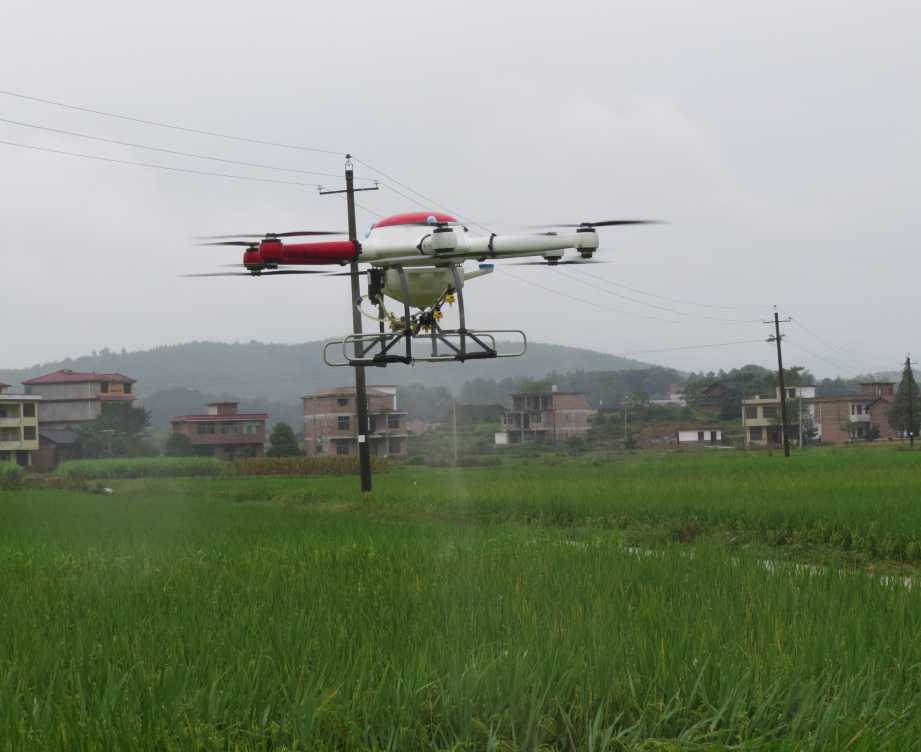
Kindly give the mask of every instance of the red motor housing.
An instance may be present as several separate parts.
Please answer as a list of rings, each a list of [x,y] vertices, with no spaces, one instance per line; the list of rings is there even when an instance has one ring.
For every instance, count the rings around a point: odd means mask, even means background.
[[[270,254],[279,253],[278,260],[273,263],[308,265],[313,264],[336,264],[357,260],[357,246],[354,242],[350,241],[334,241],[314,243],[292,244],[273,243],[269,249]],[[263,249],[270,244],[264,243],[260,247],[260,254],[263,260],[268,261],[267,256]]]

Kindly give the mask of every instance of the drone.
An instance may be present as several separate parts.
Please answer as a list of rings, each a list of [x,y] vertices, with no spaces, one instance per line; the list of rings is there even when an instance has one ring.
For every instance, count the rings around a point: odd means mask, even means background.
[[[657,223],[653,220],[616,220],[547,226],[572,230],[561,235],[554,231],[521,235],[476,235],[453,216],[439,212],[407,212],[382,219],[370,225],[362,241],[355,239],[297,243],[284,242],[291,237],[341,235],[348,233],[325,231],[310,231],[210,237],[208,245],[244,246],[243,271],[189,276],[264,276],[288,274],[320,274],[328,276],[367,276],[367,293],[353,302],[360,314],[378,325],[378,332],[355,334],[325,344],[324,361],[331,366],[384,366],[393,363],[461,361],[524,355],[528,340],[522,330],[484,330],[467,328],[463,297],[464,282],[493,272],[495,259],[536,258],[531,264],[553,267],[563,264],[598,263],[592,259],[600,244],[596,228]],[[512,352],[498,352],[496,335],[521,335],[522,348]],[[459,327],[444,329],[442,307],[458,304]],[[347,272],[282,267],[352,265]],[[327,349],[341,345],[344,360],[329,360]],[[480,263],[475,271],[464,270],[466,260]],[[378,310],[372,314],[362,308],[365,300]],[[578,257],[564,258],[565,250],[576,249]],[[370,264],[366,270],[357,270],[357,263]]]

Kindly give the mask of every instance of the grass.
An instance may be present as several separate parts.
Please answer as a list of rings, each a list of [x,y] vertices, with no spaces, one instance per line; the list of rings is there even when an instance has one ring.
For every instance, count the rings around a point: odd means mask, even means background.
[[[0,736],[9,749],[211,750],[376,749],[910,750],[921,736],[921,592],[851,567],[804,568],[778,562],[769,570],[756,551],[715,545],[706,534],[737,529],[766,542],[766,531],[830,529],[921,541],[921,512],[916,511],[920,461],[909,453],[807,454],[799,457],[674,455],[667,461],[627,455],[603,467],[547,466],[430,470],[407,468],[375,478],[375,493],[362,499],[354,477],[141,479],[116,481],[111,498],[36,490],[0,494]],[[669,529],[694,518],[699,526],[693,547],[661,536],[650,551],[631,553],[626,536]]]
[[[163,478],[219,475],[225,472],[226,464],[213,457],[157,457],[149,458],[77,460],[62,463],[55,469],[55,476],[65,479],[70,471],[75,471],[87,480],[130,478]]]

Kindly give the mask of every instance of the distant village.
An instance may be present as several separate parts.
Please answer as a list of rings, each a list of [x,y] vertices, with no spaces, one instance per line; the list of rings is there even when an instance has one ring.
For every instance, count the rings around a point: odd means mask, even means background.
[[[561,391],[549,382],[534,382],[510,396],[512,405],[455,405],[439,420],[424,419],[399,403],[397,386],[380,385],[368,387],[368,441],[372,455],[397,459],[424,452],[431,442],[416,437],[453,431],[470,432],[470,426],[481,426],[476,449],[466,440],[466,453],[495,453],[533,444],[596,449],[665,445],[768,448],[783,443],[780,387],[771,394],[752,393],[752,382],[718,380],[689,396],[682,384],[672,384],[668,398],[654,400],[639,392],[619,405],[591,407],[588,392]],[[80,432],[114,405],[134,406],[137,379],[118,373],[81,373],[65,369],[24,381],[18,390],[0,382],[0,458],[45,473],[61,463],[87,454]],[[884,381],[861,383],[859,393],[817,397],[815,385],[803,383],[785,387],[789,437],[793,444],[902,440],[907,432],[891,426],[888,416],[896,397],[895,383]],[[200,413],[175,416],[170,422],[170,436],[181,435],[190,455],[214,457],[226,462],[266,455],[268,414],[242,411],[240,401],[220,401],[202,405]],[[292,427],[303,437],[302,455],[358,455],[359,436],[355,387],[324,387],[302,397],[303,425]],[[112,454],[113,437],[118,443],[118,430],[102,428],[96,436],[102,454]]]

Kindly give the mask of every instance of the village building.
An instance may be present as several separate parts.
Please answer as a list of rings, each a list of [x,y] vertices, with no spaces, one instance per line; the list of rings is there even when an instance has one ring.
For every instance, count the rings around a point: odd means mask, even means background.
[[[0,383],[0,461],[12,462],[22,466],[32,466],[39,448],[39,428],[38,405],[42,398],[38,395],[10,394],[8,384]]]
[[[424,419],[418,416],[407,416],[406,422],[407,434],[423,434],[426,430],[426,423]]]
[[[744,382],[722,381],[717,381],[701,393],[700,397],[697,402],[697,407],[700,412],[717,414],[721,412],[725,403],[738,399],[746,385]]]
[[[554,384],[549,392],[537,392],[512,395],[513,406],[502,415],[501,430],[495,433],[496,445],[529,443],[537,441],[564,441],[571,437],[586,438],[590,427],[588,416],[592,411],[586,399],[587,392],[559,392]]]
[[[39,450],[33,453],[33,466],[37,472],[52,472],[60,463],[81,458],[78,445],[79,436],[75,431],[66,429],[51,429],[39,428]]]
[[[717,446],[723,444],[723,427],[695,426],[657,426],[644,429],[634,436],[637,442],[644,443],[669,443],[687,446]]]
[[[303,398],[305,443],[308,454],[348,456],[359,454],[359,432],[356,388],[352,387],[328,387],[319,389]],[[367,391],[368,434],[362,438],[368,442],[371,454],[375,456],[405,456],[407,452],[407,412],[398,410],[396,391],[396,386],[368,386]]]
[[[781,415],[781,403],[780,388],[776,387],[775,396],[770,398],[762,398],[758,395],[742,401],[742,412],[743,428],[746,446],[755,445],[783,444],[783,430],[778,421]],[[787,411],[789,416],[791,410],[798,410],[802,400],[802,409],[814,416],[814,407],[812,402],[815,397],[815,384],[803,384],[786,388]],[[795,441],[797,437],[790,435],[790,440]]]
[[[42,396],[39,422],[41,429],[65,429],[95,420],[102,411],[102,405],[107,402],[124,402],[131,403],[135,402],[134,389],[135,379],[119,374],[79,373],[66,369],[22,382],[26,395]]]
[[[861,394],[855,395],[817,397],[812,400],[814,411],[814,418],[823,442],[836,443],[865,439],[869,428],[873,426],[879,426],[880,439],[900,438],[900,431],[889,427],[887,413],[895,398],[895,384],[890,382],[870,382],[861,384]]]
[[[185,434],[190,440],[197,456],[215,457],[223,461],[231,462],[245,454],[254,457],[264,457],[264,445],[266,440],[265,425],[268,415],[264,413],[242,414],[238,411],[239,402],[216,402],[207,404],[208,410],[207,414],[177,416],[171,420],[171,430]]]

